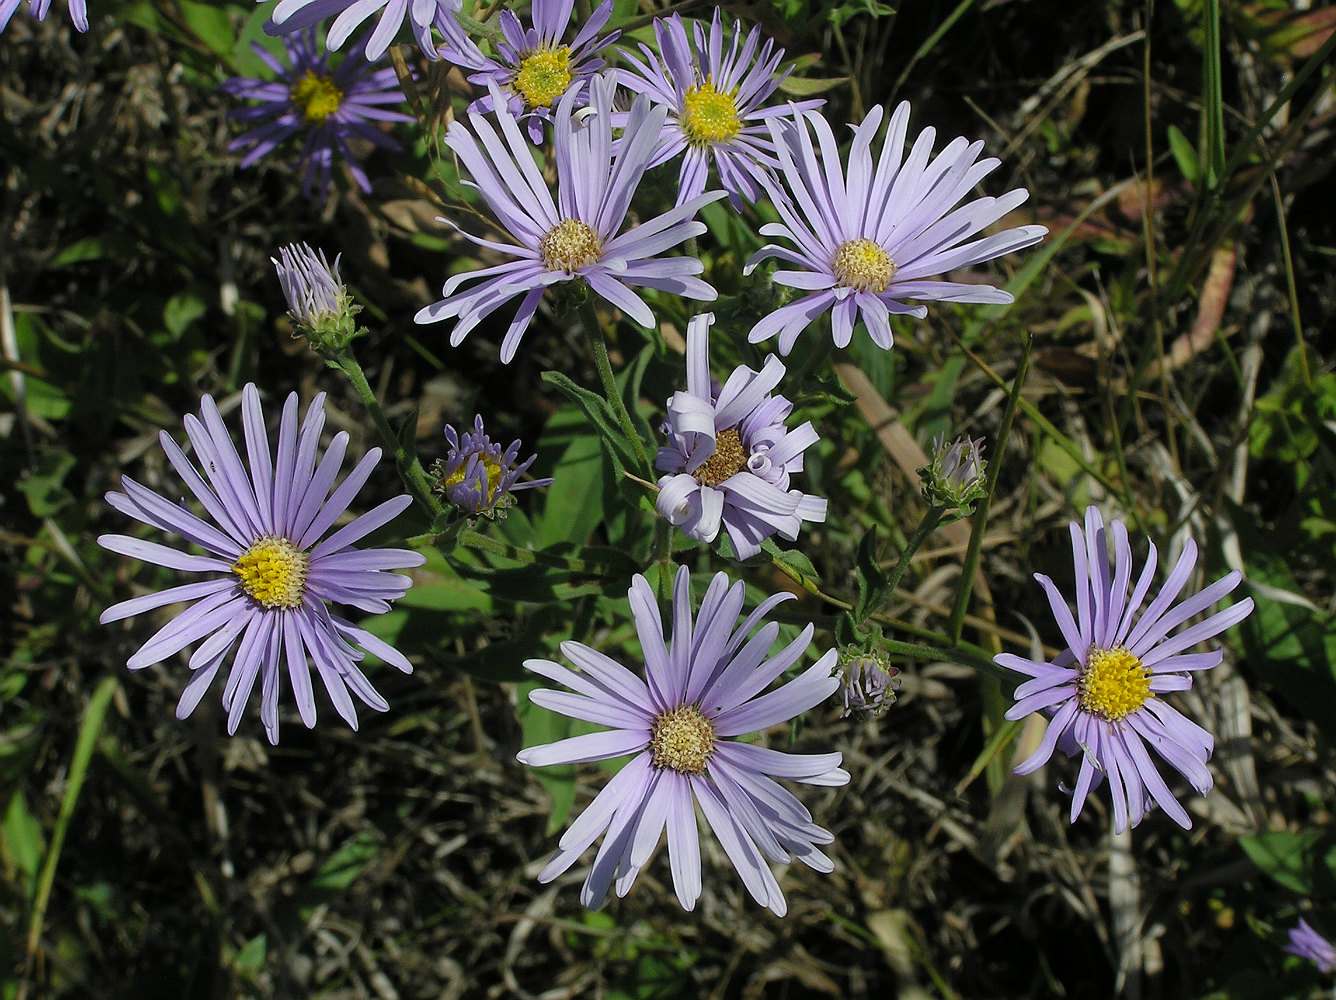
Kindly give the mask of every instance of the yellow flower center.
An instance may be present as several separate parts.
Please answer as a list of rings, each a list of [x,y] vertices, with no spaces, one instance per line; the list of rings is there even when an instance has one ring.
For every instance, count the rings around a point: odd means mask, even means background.
[[[704,83],[688,90],[684,96],[683,126],[692,145],[706,146],[730,139],[740,131],[742,126],[733,94],[717,91],[709,79]]]
[[[841,285],[861,291],[879,293],[884,292],[896,270],[896,265],[884,249],[872,241],[864,238],[858,238],[840,243],[830,264],[835,276]]]
[[[553,49],[540,49],[522,59],[513,84],[514,88],[523,98],[530,108],[549,107],[566,92],[572,80],[570,69],[570,49],[564,45]]]
[[[1139,709],[1146,701],[1154,696],[1150,689],[1151,670],[1145,667],[1137,657],[1125,648],[1117,647],[1109,650],[1092,648],[1087,655],[1085,663],[1078,673],[1078,698],[1080,706],[1084,711],[1109,721],[1116,722]]]
[[[717,434],[715,451],[709,459],[695,470],[694,476],[700,484],[715,487],[743,469],[747,465],[748,455],[742,444],[739,432],[736,428],[727,428]]]
[[[661,769],[666,767],[685,774],[700,774],[704,772],[707,761],[713,752],[715,739],[713,729],[709,721],[694,705],[683,705],[656,718],[652,724],[650,746],[653,766]]]
[[[564,271],[570,275],[581,267],[595,263],[601,258],[603,247],[600,239],[593,228],[576,219],[563,219],[543,236],[539,246],[544,267],[551,271]]]
[[[293,101],[303,108],[305,118],[309,122],[321,124],[332,114],[340,108],[344,95],[329,77],[320,76],[308,70],[291,88],[291,96]]]
[[[301,607],[310,556],[286,538],[266,534],[255,542],[233,565],[232,570],[239,578],[242,589],[253,599],[269,609]]]
[[[479,454],[478,460],[485,470],[489,489],[494,489],[501,477],[501,465],[489,455]],[[443,483],[444,488],[454,486],[464,481],[469,463],[466,459]]]

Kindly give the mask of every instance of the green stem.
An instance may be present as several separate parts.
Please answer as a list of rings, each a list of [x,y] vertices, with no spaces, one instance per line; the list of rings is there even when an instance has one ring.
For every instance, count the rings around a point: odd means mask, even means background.
[[[375,423],[388,449],[394,454],[399,473],[413,498],[429,515],[433,520],[445,510],[433,494],[430,481],[416,456],[409,454],[390,425],[361,367],[348,346],[335,353],[333,362],[347,376]]]
[[[580,308],[580,314],[592,346],[596,365],[606,398],[615,415],[623,433],[631,444],[639,466],[636,472],[640,475],[653,475],[649,459],[619,390],[610,362],[605,335],[592,302],[586,301]]]
[[[465,527],[459,530],[455,538],[457,544],[523,563],[546,565],[576,573],[604,577],[621,576],[620,571],[606,565],[592,563],[584,560],[555,555],[544,551],[521,548],[480,533],[473,529]]]
[[[884,639],[882,645],[888,654],[908,656],[918,660],[933,660],[950,662],[977,670],[981,673],[999,680],[1014,682],[1016,677],[988,658],[962,650],[948,647],[937,647],[888,639]]]
[[[1026,334],[1023,340],[1023,350],[994,445],[993,460],[988,464],[986,488],[973,518],[970,540],[962,567],[960,583],[951,612],[947,633],[953,644],[960,641],[974,577],[979,563],[989,510],[1002,464],[1001,460],[1021,397],[1021,392],[1027,374],[1033,340],[1032,334]]]
[[[939,525],[947,508],[935,505],[930,507],[902,551],[899,559],[882,586],[878,587],[873,597],[867,602],[869,613],[854,623],[860,627],[870,614],[872,609],[877,606],[894,591],[916,552]]]

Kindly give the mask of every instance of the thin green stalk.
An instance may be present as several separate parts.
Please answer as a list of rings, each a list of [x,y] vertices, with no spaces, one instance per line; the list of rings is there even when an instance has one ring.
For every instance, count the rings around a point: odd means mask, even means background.
[[[363,370],[353,355],[351,348],[345,347],[334,356],[334,363],[349,379],[362,402],[372,417],[388,449],[394,454],[400,475],[413,498],[429,515],[433,520],[445,510],[433,494],[430,481],[416,456],[410,456],[393,430],[371,388]]]
[[[949,647],[937,647],[888,639],[884,639],[882,643],[886,653],[893,655],[900,655],[919,660],[949,662],[974,669],[985,675],[1001,681],[1014,680],[1014,676],[987,657],[970,653],[963,650]]]
[[[580,308],[581,317],[592,346],[596,365],[606,398],[625,436],[631,444],[639,466],[637,474],[652,474],[650,463],[642,442],[619,391],[609,358],[605,336],[593,304],[587,300]]]
[[[521,548],[481,533],[471,528],[465,527],[457,531],[456,544],[527,564],[538,564],[566,570],[573,573],[607,577],[618,576],[621,572],[612,567],[583,560],[551,554],[545,550],[536,550]]]
[[[986,489],[973,518],[969,544],[962,567],[960,583],[950,615],[947,633],[952,643],[959,643],[962,634],[964,619],[980,557],[991,501],[1002,465],[1001,461],[1019,403],[1027,372],[1034,337],[1027,333],[1024,337],[1021,357],[994,445],[993,460],[988,463]]]
[[[118,677],[111,675],[101,679],[90,699],[80,727],[50,844],[39,877],[26,946],[26,957],[31,962],[40,941],[44,919],[64,841],[85,779],[93,751],[101,731],[110,702],[118,686]]]
[[[887,576],[883,585],[876,588],[874,593],[867,602],[868,613],[860,620],[855,621],[855,626],[861,626],[870,614],[872,608],[880,605],[884,599],[894,592],[916,552],[939,525],[948,508],[933,504],[928,510],[904,547],[896,564]]]

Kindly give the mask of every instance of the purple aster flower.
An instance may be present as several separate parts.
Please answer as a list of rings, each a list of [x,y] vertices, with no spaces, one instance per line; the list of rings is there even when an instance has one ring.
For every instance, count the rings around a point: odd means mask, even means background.
[[[521,442],[517,438],[504,451],[485,434],[482,416],[476,414],[473,429],[460,436],[452,426],[447,425],[443,431],[450,447],[446,457],[434,471],[439,481],[438,488],[450,503],[471,513],[494,517],[502,513],[514,502],[512,494],[520,490],[550,485],[555,481],[551,477],[519,483],[519,478],[536,459],[536,454],[519,463],[518,458]]]
[[[1288,953],[1313,962],[1323,974],[1331,974],[1336,967],[1336,947],[1320,935],[1301,918],[1297,927],[1289,931],[1289,942],[1284,949]]]
[[[85,0],[67,0],[68,12],[72,22],[78,31],[86,32],[89,25]],[[0,0],[0,32],[6,28],[12,16],[22,4],[24,0]],[[52,0],[28,0],[28,11],[31,16],[40,21],[45,20]]]
[[[382,571],[421,565],[425,557],[408,549],[354,549],[353,544],[392,519],[412,503],[408,496],[393,497],[329,534],[370,475],[381,453],[373,448],[331,494],[349,440],[345,431],[335,435],[317,464],[317,448],[324,423],[323,392],[312,401],[298,430],[296,393],[289,395],[283,409],[276,456],[271,456],[257,389],[248,383],[241,404],[249,472],[240,459],[212,397],[202,397],[200,417],[186,416],[185,425],[197,466],[164,431],[160,435],[161,448],[208,519],[122,476],[125,492],[105,495],[111,507],[145,524],[179,535],[208,554],[194,554],[125,535],[101,535],[97,542],[108,550],[173,570],[221,575],[124,601],[101,613],[103,625],[180,602],[194,603],[161,628],[126,662],[133,671],[158,663],[203,638],[188,661],[193,674],[175,711],[180,720],[191,714],[235,646],[223,699],[229,734],[235,732],[257,677],[261,686],[260,716],[271,744],[278,741],[278,688],[285,663],[301,718],[308,728],[315,724],[316,710],[309,663],[313,663],[336,710],[355,731],[358,719],[349,691],[378,712],[389,708],[357,666],[367,651],[407,673],[412,669],[408,659],[373,634],[332,612],[327,602],[346,604],[368,613],[382,613],[412,585],[409,578]]]
[[[376,123],[412,121],[411,116],[382,106],[403,103],[394,69],[374,70],[360,58],[360,46],[336,67],[330,68],[328,54],[316,50],[313,30],[306,30],[283,39],[290,65],[286,65],[258,45],[252,46],[257,55],[281,78],[277,82],[250,78],[233,78],[223,82],[222,89],[236,96],[260,102],[254,106],[228,112],[230,118],[256,126],[229,143],[229,150],[251,147],[241,162],[242,168],[250,166],[290,137],[305,132],[301,156],[303,194],[324,198],[328,192],[335,153],[345,160],[358,186],[365,192],[372,190],[369,179],[354,157],[349,141],[359,138],[381,148],[398,151],[399,145],[385,134]]]
[[[537,878],[546,884],[564,873],[603,833],[603,840],[582,889],[581,900],[590,909],[601,906],[614,879],[617,895],[624,898],[666,829],[673,882],[681,906],[692,911],[702,889],[702,872],[694,800],[753,898],[782,917],[787,901],[765,860],[789,862],[791,854],[821,873],[833,870],[833,862],[816,847],[834,840],[789,791],[771,779],[778,777],[819,785],[838,786],[849,782],[838,752],[800,756],[733,739],[783,723],[816,706],[836,689],[834,649],[780,689],[760,693],[797,662],[812,640],[810,623],[793,642],[767,659],[780,627],[768,622],[748,641],[748,634],[787,593],[768,598],[735,629],[744,601],[744,585],[720,573],[713,578],[693,623],[689,572],[682,566],[674,583],[671,640],[667,638],[652,588],[642,575],[635,575],[628,595],[646,665],[644,680],[599,651],[575,641],[562,642],[561,651],[581,670],[580,674],[549,660],[526,660],[525,667],[576,692],[541,689],[530,692],[533,703],[570,717],[613,727],[521,751],[518,759],[531,766],[569,764],[636,755],[612,778],[561,838],[558,852]]]
[[[578,122],[572,120],[576,94],[569,90],[558,107],[555,126],[557,197],[555,202],[512,113],[503,106],[495,114],[502,136],[480,115],[469,114],[473,134],[459,121],[452,122],[445,143],[458,157],[478,191],[518,245],[501,243],[462,234],[473,242],[519,259],[453,276],[443,286],[444,299],[420,310],[414,319],[420,324],[458,317],[449,339],[456,347],[479,322],[513,298],[524,296],[500,347],[501,361],[510,362],[547,286],[577,278],[640,325],[656,326],[653,312],[628,286],[649,287],[700,300],[714,300],[716,291],[698,277],[704,266],[696,257],[653,258],[705,230],[705,224],[691,220],[700,207],[724,195],[720,192],[703,195],[619,234],[662,127],[666,112],[638,96],[630,112],[617,154],[613,154],[611,111],[617,80],[611,73],[595,77],[590,90],[594,114]],[[485,278],[465,292],[455,293],[462,283]]]
[[[643,62],[625,50],[621,54],[634,69],[621,74],[622,85],[670,108],[662,142],[650,165],[655,166],[683,153],[677,201],[686,201],[704,191],[711,162],[735,210],[758,200],[761,194],[757,179],[778,167],[766,119],[820,107],[825,101],[814,100],[768,108],[763,107],[789,72],[777,73],[785,51],[767,38],[762,46],[759,28],[743,36],[741,21],[734,21],[731,44],[725,52],[720,8],[716,8],[708,32],[705,23],[693,21],[691,37],[679,15],[653,21],[659,53],[642,43]]]
[[[783,426],[794,405],[784,397],[770,395],[785,373],[785,365],[770,354],[760,372],[739,365],[720,389],[709,377],[709,334],[713,314],[692,317],[687,330],[687,390],[676,392],[668,401],[664,426],[670,444],[658,449],[655,466],[667,474],[660,478],[656,506],[659,513],[693,539],[712,543],[722,526],[727,529],[736,557],[744,560],[760,552],[761,541],[777,533],[790,541],[796,540],[803,521],[824,522],[828,501],[790,488],[790,475],[803,469],[803,452],[820,439],[809,420],[790,432]]]
[[[984,144],[955,138],[929,163],[936,130],[925,128],[902,163],[910,108],[902,102],[893,114],[875,167],[870,149],[885,112],[879,105],[855,129],[846,172],[841,172],[836,138],[823,116],[801,112],[796,123],[768,120],[786,187],[760,176],[782,220],[762,227],[761,235],[788,239],[795,248],[766,245],[749,259],[745,273],[769,257],[801,269],[776,271],[774,282],[810,293],[762,318],[748,335],[754,343],[778,333],[781,354],[787,354],[798,334],[818,316],[829,310],[835,345],[848,346],[856,318],[861,318],[876,345],[888,349],[893,345],[889,315],[926,316],[926,307],[906,305],[903,299],[980,303],[1011,303],[1012,295],[993,286],[927,279],[1034,244],[1048,231],[1042,225],[1023,226],[963,243],[1026,201],[1029,192],[1018,188],[998,198],[980,198],[956,207],[1000,161],[994,158],[976,160]],[[809,127],[817,133],[820,157],[813,145]]]
[[[1069,816],[1074,822],[1091,790],[1107,777],[1113,804],[1115,832],[1136,825],[1155,803],[1183,828],[1191,828],[1190,817],[1160,776],[1145,744],[1186,778],[1199,794],[1208,794],[1214,782],[1205,764],[1214,749],[1211,735],[1177,711],[1158,695],[1191,688],[1191,672],[1213,668],[1223,660],[1223,651],[1183,652],[1239,623],[1253,610],[1249,597],[1171,636],[1173,631],[1232,592],[1243,577],[1235,570],[1174,607],[1196,564],[1197,548],[1191,539],[1156,598],[1142,611],[1158,563],[1153,542],[1145,565],[1129,595],[1134,562],[1123,522],[1112,521],[1114,561],[1110,567],[1105,527],[1098,509],[1090,506],[1086,512],[1084,536],[1078,522],[1070,523],[1075,568],[1077,613],[1075,619],[1055,584],[1044,574],[1034,575],[1045,591],[1067,647],[1052,663],[1001,653],[996,663],[1032,677],[1015,690],[1016,703],[1005,715],[1012,721],[1039,710],[1052,716],[1038,751],[1015,769],[1016,774],[1030,774],[1048,761],[1055,748],[1083,756]]]
[[[552,120],[552,110],[572,90],[581,104],[589,83],[607,64],[595,54],[615,42],[621,33],[616,31],[597,37],[613,13],[613,0],[605,0],[592,14],[568,45],[561,40],[570,22],[574,0],[533,0],[530,15],[534,27],[525,29],[518,16],[508,9],[498,15],[502,36],[495,58],[487,56],[458,29],[448,35],[441,54],[456,64],[476,71],[468,80],[490,92],[469,107],[470,113],[486,113],[504,105],[516,119],[527,119],[529,135],[535,144],[543,140],[543,122]]]
[[[407,17],[413,35],[423,53],[432,61],[440,58],[431,34],[433,24],[445,32],[457,25],[455,17],[462,8],[462,0],[279,0],[264,28],[269,35],[283,35],[313,27],[319,21],[329,17],[336,17],[327,34],[326,45],[330,50],[338,50],[356,28],[380,10],[380,18],[360,51],[368,61],[374,62],[382,57]]]

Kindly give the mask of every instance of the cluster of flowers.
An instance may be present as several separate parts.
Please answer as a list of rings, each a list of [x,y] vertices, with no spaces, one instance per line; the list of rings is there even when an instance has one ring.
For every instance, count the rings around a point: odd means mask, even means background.
[[[696,212],[723,196],[740,206],[766,196],[781,218],[746,268],[777,259],[773,280],[802,294],[751,327],[752,342],[776,336],[785,356],[799,334],[828,312],[834,343],[847,346],[859,320],[880,347],[891,347],[890,315],[925,315],[903,300],[1004,303],[1012,297],[995,287],[934,277],[1036,243],[1046,230],[1028,225],[980,236],[1025,200],[1027,192],[964,200],[998,162],[961,137],[933,157],[933,128],[908,143],[909,105],[873,110],[854,130],[847,159],[813,103],[765,107],[777,88],[782,50],[735,25],[728,45],[718,11],[710,23],[656,22],[658,49],[622,54],[630,70],[605,70],[607,2],[567,45],[570,0],[534,0],[531,29],[507,11],[494,57],[466,36],[449,2],[279,0],[271,28],[290,31],[291,68],[266,57],[283,82],[232,81],[231,91],[256,100],[249,162],[308,125],[304,185],[324,190],[333,153],[352,135],[388,143],[368,122],[397,122],[387,71],[368,68],[407,18],[424,53],[466,66],[486,91],[444,140],[512,243],[462,235],[510,260],[452,278],[417,322],[453,321],[453,345],[504,304],[521,299],[499,350],[510,361],[550,285],[576,281],[644,327],[656,321],[636,287],[714,300],[697,256],[660,256],[706,230]],[[644,678],[589,646],[567,641],[560,650],[579,672],[549,660],[527,660],[528,669],[569,689],[534,691],[535,704],[610,729],[524,750],[519,759],[537,767],[634,755],[568,830],[540,880],[556,879],[603,837],[581,895],[589,907],[628,891],[665,832],[678,900],[690,910],[702,892],[697,804],[752,897],[779,915],[786,902],[767,863],[798,859],[821,872],[833,864],[818,848],[834,839],[774,777],[825,786],[848,782],[839,753],[794,755],[735,740],[807,712],[840,689],[833,650],[777,689],[767,691],[810,647],[813,626],[771,656],[780,626],[762,621],[788,594],[767,598],[741,622],[745,587],[717,573],[696,611],[685,568],[674,579],[667,629],[650,583],[637,574],[628,595],[644,660]],[[380,457],[373,449],[335,489],[349,438],[340,432],[316,461],[324,411],[318,396],[298,427],[296,397],[284,404],[276,452],[270,451],[257,389],[247,385],[240,400],[247,461],[243,463],[210,396],[185,424],[198,466],[164,432],[161,447],[207,519],[130,480],[106,499],[117,510],[204,549],[200,556],[119,534],[98,539],[108,549],[172,569],[211,574],[211,579],[124,601],[103,613],[105,623],[182,601],[195,602],[151,637],[127,663],[137,670],[198,643],[177,715],[189,714],[229,656],[232,664],[223,697],[233,732],[258,676],[265,733],[278,740],[278,692],[284,663],[303,722],[316,721],[310,662],[348,725],[358,724],[349,690],[377,711],[388,707],[357,666],[368,652],[407,672],[405,656],[328,608],[332,602],[376,614],[406,592],[419,553],[352,546],[412,503],[396,496],[332,532]],[[1070,812],[1074,821],[1093,787],[1108,779],[1116,829],[1137,824],[1156,803],[1184,828],[1191,822],[1151,759],[1147,746],[1205,794],[1212,737],[1157,697],[1190,687],[1192,673],[1218,665],[1223,653],[1187,651],[1241,620],[1253,607],[1249,598],[1182,629],[1239,585],[1236,572],[1177,604],[1197,561],[1189,543],[1157,596],[1146,604],[1158,564],[1154,547],[1135,583],[1127,528],[1112,522],[1113,560],[1103,519],[1093,506],[1072,530],[1077,614],[1047,577],[1039,576],[1066,647],[1052,662],[1002,654],[997,663],[1026,675],[1009,719],[1040,710],[1052,717],[1039,750],[1016,771],[1032,773],[1058,749],[1083,756]],[[810,423],[787,428],[794,404],[777,392],[786,366],[771,354],[759,371],[740,365],[720,384],[710,377],[708,313],[687,326],[686,388],[667,400],[656,509],[692,539],[711,542],[724,530],[736,558],[752,558],[774,534],[795,541],[803,523],[825,521],[827,501],[790,485],[818,434]],[[472,432],[445,431],[450,451],[438,469],[438,491],[470,515],[496,511],[517,490],[551,481],[518,481],[532,461],[490,442],[479,418]],[[350,296],[322,254],[294,245],[276,263],[294,318],[336,353],[352,337]],[[629,208],[647,168],[683,156],[675,207],[627,228]],[[962,505],[977,497],[984,477],[980,443],[962,440],[940,454],[933,473]],[[892,668],[873,656],[845,673],[844,710],[879,710],[895,697]],[[334,71],[314,49],[313,24],[337,13],[327,44],[335,48],[378,9],[380,21]],[[551,141],[555,195],[535,162],[533,140]],[[627,110],[618,102],[619,87],[634,93]],[[712,170],[723,190],[707,191]]]

